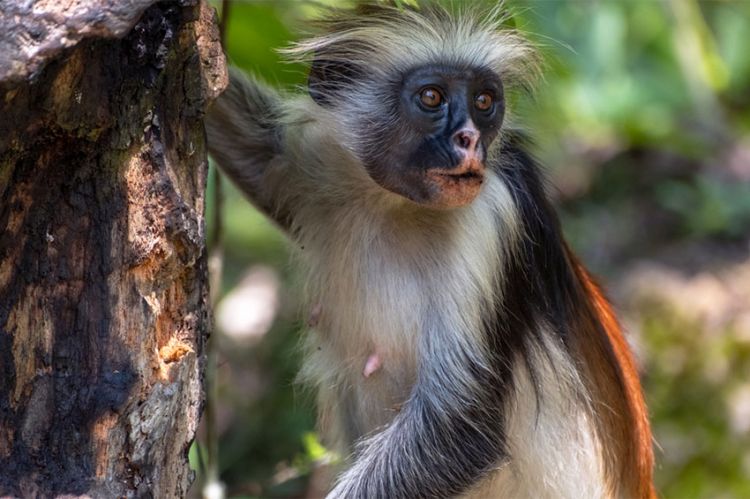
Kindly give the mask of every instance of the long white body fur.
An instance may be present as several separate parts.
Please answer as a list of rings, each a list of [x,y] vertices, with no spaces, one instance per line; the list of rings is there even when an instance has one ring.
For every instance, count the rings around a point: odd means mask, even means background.
[[[580,401],[580,394],[584,393],[583,386],[569,358],[550,336],[544,353],[537,352],[532,358],[539,386],[539,399],[535,399],[533,382],[524,363],[519,360],[515,363],[516,381],[512,399],[508,401],[506,426],[510,459],[466,495],[464,499],[516,498],[553,499],[571,499],[612,497],[611,484],[607,483],[602,454],[602,446],[590,417],[590,412],[582,406],[587,401]]]

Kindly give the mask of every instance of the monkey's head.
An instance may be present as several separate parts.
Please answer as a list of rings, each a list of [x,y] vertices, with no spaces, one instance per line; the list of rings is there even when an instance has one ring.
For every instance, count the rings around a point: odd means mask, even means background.
[[[487,160],[491,145],[501,132],[506,109],[505,89],[530,83],[536,61],[533,50],[523,39],[510,30],[501,27],[505,19],[498,9],[488,12],[450,12],[442,7],[427,3],[401,8],[379,3],[361,3],[355,10],[334,12],[321,23],[325,34],[297,44],[290,54],[312,54],[313,59],[308,82],[310,97],[327,112],[331,113],[343,141],[357,156],[370,177],[382,187],[417,203],[438,208],[465,206],[477,197],[487,174]]]

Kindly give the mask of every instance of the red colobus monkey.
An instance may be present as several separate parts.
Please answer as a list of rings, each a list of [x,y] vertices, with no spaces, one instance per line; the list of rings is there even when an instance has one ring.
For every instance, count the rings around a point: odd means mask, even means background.
[[[349,457],[329,498],[518,497],[538,498],[651,497],[653,461],[650,428],[634,361],[607,300],[563,240],[558,219],[545,195],[542,178],[519,133],[507,124],[506,93],[529,86],[538,62],[533,49],[519,34],[504,28],[498,11],[478,12],[462,3],[457,13],[429,3],[403,7],[363,2],[353,9],[333,11],[320,24],[323,33],[288,50],[293,56],[312,59],[307,95],[283,94],[233,70],[229,88],[209,113],[207,124],[210,151],[225,173],[298,244],[305,274],[305,298],[317,317],[306,337],[307,355],[300,377],[317,387],[320,428],[327,442]]]

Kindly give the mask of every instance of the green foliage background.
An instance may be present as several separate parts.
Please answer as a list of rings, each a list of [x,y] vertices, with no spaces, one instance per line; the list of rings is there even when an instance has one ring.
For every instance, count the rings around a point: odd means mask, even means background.
[[[506,2],[515,13],[515,23],[540,46],[546,61],[545,77],[533,99],[522,102],[515,114],[536,139],[535,153],[549,169],[553,195],[572,245],[609,288],[632,336],[641,363],[657,442],[657,486],[662,497],[687,498],[750,497],[750,421],[750,409],[742,407],[750,400],[750,307],[741,294],[728,304],[709,305],[709,310],[728,309],[725,319],[710,324],[681,305],[687,300],[716,300],[715,294],[694,283],[707,275],[725,288],[750,257],[750,2],[677,0],[539,1]],[[325,454],[314,436],[313,399],[298,390],[293,382],[299,361],[296,346],[301,327],[294,299],[294,281],[283,236],[230,187],[226,203],[224,293],[234,288],[247,267],[260,264],[272,267],[282,280],[281,310],[270,331],[251,346],[219,334],[220,444],[221,479],[226,483],[229,496],[296,497],[307,494],[310,473]],[[305,81],[305,67],[283,63],[275,49],[288,45],[319,7],[310,2],[233,2],[225,41],[231,63],[289,90]],[[682,284],[674,293],[652,293],[665,287],[664,274]],[[197,469],[205,441],[202,436],[191,453]],[[630,281],[634,274],[643,275],[642,291],[634,291]],[[662,273],[635,271],[645,265]]]

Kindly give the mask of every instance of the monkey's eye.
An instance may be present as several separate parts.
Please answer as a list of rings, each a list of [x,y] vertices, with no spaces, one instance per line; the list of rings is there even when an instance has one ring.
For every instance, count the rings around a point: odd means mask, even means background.
[[[474,103],[474,105],[478,110],[483,111],[488,111],[492,107],[493,99],[492,95],[487,92],[483,92],[476,96]]]
[[[420,91],[419,96],[421,103],[428,108],[434,109],[440,106],[443,100],[443,98],[439,90],[434,87],[426,87]]]

